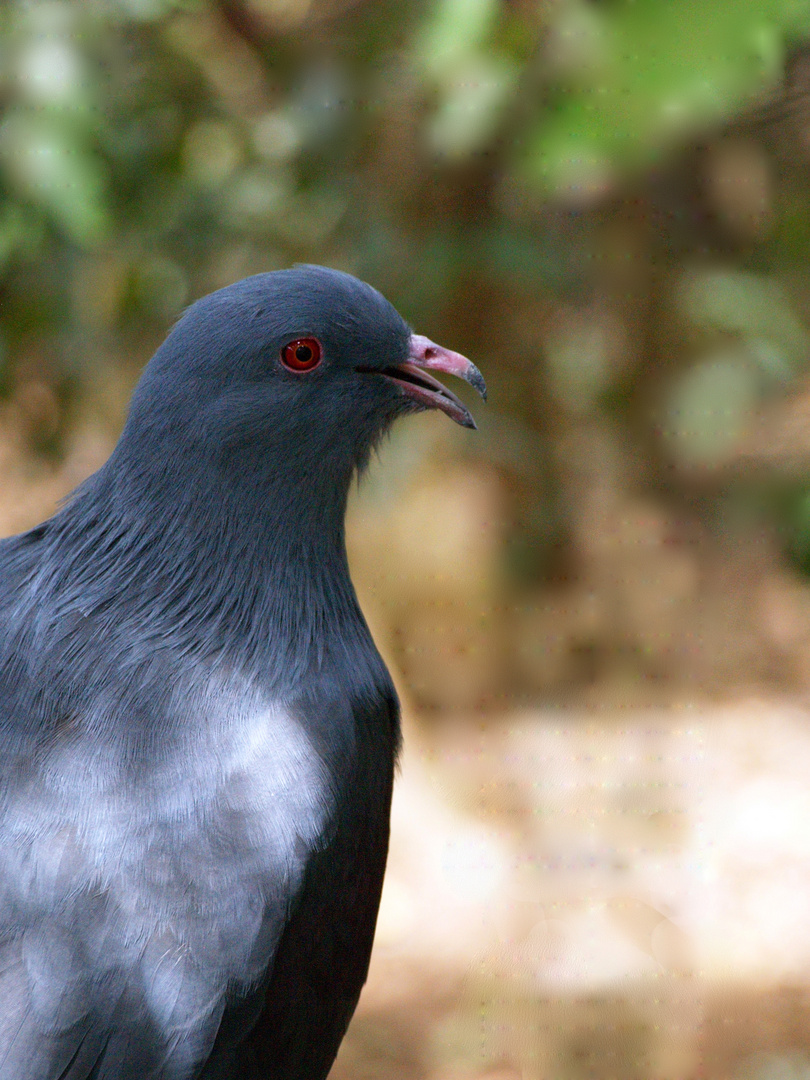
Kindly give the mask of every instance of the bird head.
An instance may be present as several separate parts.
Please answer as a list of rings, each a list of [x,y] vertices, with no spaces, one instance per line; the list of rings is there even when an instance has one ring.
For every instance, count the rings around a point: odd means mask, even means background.
[[[376,290],[345,274],[311,265],[253,276],[205,297],[187,310],[148,364],[135,391],[124,430],[109,460],[75,492],[48,532],[61,551],[49,586],[63,612],[81,611],[138,657],[143,626],[187,656],[222,653],[277,685],[289,687],[323,653],[327,625],[343,651],[351,634],[362,656],[368,654],[368,638],[349,579],[344,520],[352,474],[365,464],[374,443],[399,415],[436,408],[464,426],[474,426],[466,406],[431,375],[435,371],[457,374],[484,393],[482,376],[469,360],[413,333],[396,311]]]
[[[461,400],[433,376],[434,370],[460,376],[485,396],[486,388],[479,370],[467,359],[413,332],[389,302],[372,287],[347,274],[317,266],[299,266],[292,269],[256,275],[207,296],[188,309],[149,364],[135,394],[123,443],[134,434],[161,443],[164,455],[194,443],[194,458],[235,458],[243,464],[261,454],[278,469],[332,470],[362,467],[374,443],[400,414],[436,408],[464,427],[476,427],[471,414]]]

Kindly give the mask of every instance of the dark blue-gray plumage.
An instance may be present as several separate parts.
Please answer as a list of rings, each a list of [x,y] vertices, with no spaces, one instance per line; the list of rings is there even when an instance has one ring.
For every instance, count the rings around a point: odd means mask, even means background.
[[[365,980],[387,852],[389,807],[399,734],[397,697],[358,607],[344,552],[344,512],[351,479],[396,416],[432,406],[473,427],[469,411],[426,370],[460,374],[483,392],[483,379],[470,362],[414,334],[378,292],[344,274],[312,266],[247,278],[192,305],[150,362],[134,395],[124,431],[111,457],[49,521],[0,543],[0,1080],[215,1080],[321,1080],[328,1072]]]

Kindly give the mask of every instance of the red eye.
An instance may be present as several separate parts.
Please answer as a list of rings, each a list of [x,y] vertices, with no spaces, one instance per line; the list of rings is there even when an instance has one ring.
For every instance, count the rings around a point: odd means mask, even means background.
[[[284,366],[293,371],[304,372],[314,369],[322,360],[322,348],[320,343],[316,338],[309,337],[291,341],[281,350],[281,359]]]

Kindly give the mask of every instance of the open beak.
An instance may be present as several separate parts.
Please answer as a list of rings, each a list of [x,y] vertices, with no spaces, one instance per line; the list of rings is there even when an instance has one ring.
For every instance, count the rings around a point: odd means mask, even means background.
[[[407,361],[378,370],[382,374],[397,384],[406,395],[427,409],[439,409],[460,425],[475,430],[476,425],[471,413],[459,398],[429,373],[433,370],[453,374],[467,381],[486,401],[487,392],[485,382],[478,368],[463,355],[441,347],[422,335],[413,334],[410,338]]]

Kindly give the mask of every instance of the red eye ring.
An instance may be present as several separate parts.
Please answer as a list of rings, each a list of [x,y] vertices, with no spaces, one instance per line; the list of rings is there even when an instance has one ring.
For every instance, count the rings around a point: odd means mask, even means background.
[[[320,364],[322,357],[322,347],[318,339],[310,337],[293,340],[285,345],[281,351],[281,361],[289,370],[297,372],[306,372],[312,370]]]

